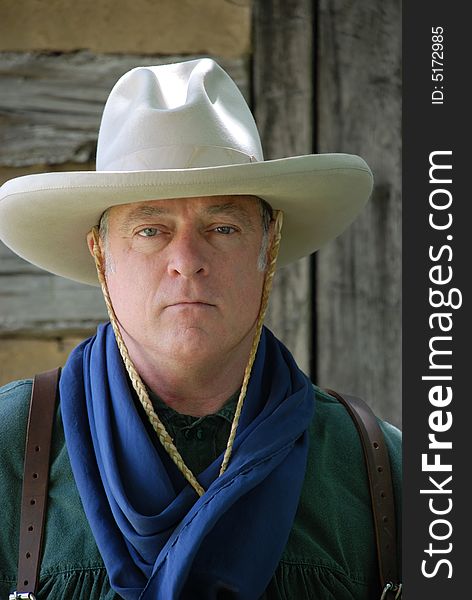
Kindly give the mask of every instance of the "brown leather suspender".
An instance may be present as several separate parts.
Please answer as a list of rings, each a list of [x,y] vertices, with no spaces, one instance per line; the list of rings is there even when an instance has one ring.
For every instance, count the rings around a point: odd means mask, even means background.
[[[29,412],[25,454],[20,527],[19,556],[18,568],[17,591],[10,595],[10,599],[32,599],[36,590],[39,571],[41,549],[48,492],[49,468],[52,428],[54,419],[57,391],[60,369],[54,370],[39,374],[34,379]]]
[[[346,408],[355,424],[361,439],[368,475],[377,545],[377,552],[382,593],[381,600],[394,600],[400,598],[402,593],[402,586],[399,580],[397,561],[396,519],[392,479],[389,456],[384,437],[376,418],[369,406],[359,398],[345,394],[342,396],[333,390],[327,389],[326,391],[340,401]]]
[[[17,591],[10,595],[10,600],[33,600],[37,587],[45,516],[46,510],[51,438],[60,368],[37,375],[34,380],[29,414],[25,457],[20,528],[19,561]],[[325,390],[343,404],[354,421],[361,439],[367,467],[374,520],[382,594],[380,600],[395,600],[401,597],[402,589],[398,579],[395,508],[389,457],[383,434],[375,416],[365,402],[353,396],[341,395],[331,390]]]

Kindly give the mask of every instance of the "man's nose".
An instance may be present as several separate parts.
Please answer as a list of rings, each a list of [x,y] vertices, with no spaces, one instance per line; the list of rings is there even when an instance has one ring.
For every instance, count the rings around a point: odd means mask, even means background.
[[[193,232],[187,231],[175,235],[174,238],[168,248],[169,252],[168,273],[172,276],[181,276],[186,278],[190,278],[196,275],[207,275],[209,271],[208,256],[208,251],[205,253],[205,241],[198,232]]]

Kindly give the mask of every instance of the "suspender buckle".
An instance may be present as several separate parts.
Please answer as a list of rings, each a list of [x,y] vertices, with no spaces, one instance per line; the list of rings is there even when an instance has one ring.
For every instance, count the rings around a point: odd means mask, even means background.
[[[387,582],[382,592],[380,600],[390,600],[388,599],[396,600],[400,600],[402,597],[402,583],[395,584],[391,582]],[[391,594],[395,594],[394,596]]]

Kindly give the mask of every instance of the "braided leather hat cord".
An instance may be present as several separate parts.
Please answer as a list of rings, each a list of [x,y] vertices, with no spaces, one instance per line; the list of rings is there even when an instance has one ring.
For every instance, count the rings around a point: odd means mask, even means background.
[[[130,357],[121,333],[108,290],[104,269],[104,262],[99,241],[99,234],[98,227],[93,227],[92,232],[94,243],[94,258],[98,276],[110,320],[122,359],[135,391],[153,428],[157,434],[160,442],[180,471],[199,496],[203,495],[205,491],[189,468],[188,468],[170,436],[155,411],[145,386]],[[220,475],[225,471],[229,462],[240,416],[261,333],[273,279],[281,236],[282,220],[282,211],[275,211],[275,222],[274,235],[269,253],[268,267],[265,275],[260,308],[257,320],[255,333],[232,425],[220,471]]]

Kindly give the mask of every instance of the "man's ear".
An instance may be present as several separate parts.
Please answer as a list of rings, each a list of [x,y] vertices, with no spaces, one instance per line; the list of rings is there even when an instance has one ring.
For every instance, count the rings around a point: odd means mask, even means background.
[[[94,250],[95,242],[92,230],[90,230],[87,235],[87,244],[92,257],[94,257]]]

